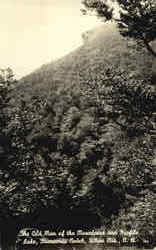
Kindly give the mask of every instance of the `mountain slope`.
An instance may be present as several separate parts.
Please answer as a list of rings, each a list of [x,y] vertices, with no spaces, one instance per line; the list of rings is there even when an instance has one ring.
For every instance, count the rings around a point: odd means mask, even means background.
[[[97,28],[92,30],[87,33],[87,38],[84,39],[84,45],[72,52],[68,55],[56,61],[49,64],[44,65],[40,68],[34,72],[23,78],[21,80],[16,90],[18,94],[23,94],[29,96],[35,94],[42,94],[47,95],[47,94],[51,88],[55,88],[55,86],[63,88],[64,86],[70,88],[72,85],[77,86],[79,83],[79,78],[78,73],[81,72],[84,76],[87,70],[89,69],[96,72],[98,66],[108,64],[118,68],[119,64],[122,67],[133,74],[136,74],[142,76],[142,74],[147,74],[151,70],[153,58],[143,49],[140,51],[136,51],[134,42],[129,40],[124,39],[119,33],[115,25],[111,24],[105,24]]]
[[[146,202],[146,193],[149,189],[144,190],[144,186],[152,183],[155,179],[154,170],[150,163],[153,156],[153,146],[150,135],[143,132],[141,135],[128,136],[114,121],[106,105],[98,114],[96,103],[83,93],[83,87],[85,87],[85,83],[97,81],[103,79],[103,72],[105,67],[122,68],[132,76],[136,78],[143,78],[149,76],[151,72],[153,62],[153,58],[145,49],[137,47],[134,41],[124,39],[119,33],[116,27],[110,23],[90,31],[83,35],[84,41],[84,45],[68,55],[52,63],[43,66],[31,74],[23,78],[16,89],[15,96],[23,95],[27,100],[33,95],[40,95],[49,101],[41,123],[34,128],[34,132],[33,139],[39,143],[39,148],[42,153],[41,157],[45,166],[50,166],[52,171],[56,169],[56,176],[63,187],[57,197],[55,197],[56,206],[62,206],[62,196],[68,211],[70,205],[74,207],[75,199],[78,205],[92,210],[103,218],[103,222],[107,224],[112,222],[112,215],[116,216],[120,213],[120,219],[125,217],[123,223],[129,223],[132,228],[137,216],[133,211],[129,211],[128,217],[125,211],[132,207],[139,210],[139,205],[136,201]],[[71,203],[65,203],[69,199]]]

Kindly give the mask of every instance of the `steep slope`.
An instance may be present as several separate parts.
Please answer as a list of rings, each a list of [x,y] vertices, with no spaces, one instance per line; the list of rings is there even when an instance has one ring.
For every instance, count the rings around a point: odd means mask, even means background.
[[[119,67],[125,70],[133,77],[142,78],[149,76],[152,68],[153,58],[145,49],[137,47],[133,41],[127,40],[121,37],[116,27],[110,23],[90,31],[83,35],[84,41],[84,45],[58,61],[43,66],[31,74],[23,78],[16,89],[15,96],[23,95],[27,99],[36,94],[41,95],[49,101],[41,123],[34,128],[33,140],[39,143],[40,152],[42,160],[40,165],[51,167],[51,172],[57,171],[55,177],[59,184],[54,193],[56,194],[55,201],[56,207],[64,206],[68,210],[72,209],[75,205],[80,208],[84,207],[92,210],[103,218],[103,223],[108,224],[112,222],[112,215],[116,216],[121,212],[121,220],[129,207],[135,206],[135,202],[146,195],[144,192],[144,186],[151,184],[155,179],[156,172],[152,167],[150,163],[153,156],[153,146],[150,135],[144,133],[130,137],[114,121],[107,107],[101,109],[101,113],[97,111],[97,107],[92,98],[84,95],[82,87],[88,86],[84,83],[99,81],[103,78],[103,69],[107,66],[117,68]],[[126,217],[124,221],[129,220],[132,227],[136,218],[132,211],[130,211],[130,216]],[[130,219],[133,214],[133,221]],[[53,186],[53,178],[51,181]]]
[[[152,67],[152,62],[153,58],[143,49],[139,51],[136,51],[134,42],[129,40],[124,39],[119,33],[115,25],[111,24],[105,24],[91,31],[87,32],[87,36],[84,35],[84,45],[79,48],[68,55],[56,61],[49,64],[44,65],[36,71],[25,77],[21,80],[17,89],[16,90],[18,94],[24,94],[24,96],[29,96],[35,94],[47,94],[51,88],[59,87],[64,88],[64,86],[70,88],[74,83],[74,87],[75,86],[79,85],[79,78],[78,73],[83,72],[82,74],[86,75],[86,70],[90,70],[96,73],[97,67],[107,64],[112,65],[116,67],[120,66],[124,68],[128,71],[134,74],[140,75],[149,73]]]

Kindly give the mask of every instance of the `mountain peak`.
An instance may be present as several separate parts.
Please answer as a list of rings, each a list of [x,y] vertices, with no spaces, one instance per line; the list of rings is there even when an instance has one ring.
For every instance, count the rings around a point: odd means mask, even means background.
[[[50,63],[43,66],[27,76],[21,79],[20,83],[17,89],[17,93],[21,95],[21,93],[25,96],[30,96],[36,94],[41,95],[45,95],[49,94],[50,89],[57,87],[60,88],[69,88],[72,86],[76,86],[77,89],[79,85],[79,76],[80,71],[86,80],[88,70],[92,71],[93,74],[97,74],[98,65],[104,66],[106,64],[115,67],[119,67],[129,72],[133,75],[138,75],[141,77],[150,73],[152,68],[153,62],[153,57],[144,49],[137,49],[136,43],[132,40],[129,40],[121,36],[115,24],[110,22],[102,25],[96,28],[90,30],[86,32],[82,36],[84,41],[83,45],[74,51],[62,58]]]

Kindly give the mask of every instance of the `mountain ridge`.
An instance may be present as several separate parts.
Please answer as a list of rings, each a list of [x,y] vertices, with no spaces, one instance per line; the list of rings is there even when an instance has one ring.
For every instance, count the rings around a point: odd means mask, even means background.
[[[115,69],[123,69],[133,79],[150,77],[153,63],[153,58],[145,48],[141,48],[132,40],[128,40],[120,35],[116,26],[109,23],[88,32],[84,43],[81,47],[55,62],[43,66],[31,74],[23,78],[17,88],[15,95],[19,97],[23,94],[23,97],[31,101],[32,95],[40,95],[48,102],[41,122],[34,127],[34,133],[30,139],[36,140],[43,149],[44,153],[44,160],[46,164],[50,164],[52,171],[55,167],[62,172],[62,176],[68,176],[65,182],[66,190],[62,189],[62,197],[71,198],[74,193],[83,201],[82,206],[86,206],[98,212],[106,223],[114,221],[115,225],[119,225],[120,221],[133,228],[136,221],[137,215],[142,217],[142,211],[139,204],[146,204],[146,194],[150,191],[144,188],[145,184],[151,184],[155,179],[154,169],[150,163],[151,159],[154,155],[154,147],[150,135],[145,133],[142,129],[140,134],[134,132],[133,124],[129,124],[130,130],[129,134],[125,131],[114,121],[112,112],[106,104],[97,108],[97,104],[96,93],[92,92],[88,94],[88,82],[92,87],[94,83],[104,83],[105,69],[109,67]],[[152,194],[148,199],[148,205],[153,198]],[[62,200],[58,199],[59,204],[62,206]],[[145,213],[145,218],[149,217]],[[119,223],[115,220],[119,218]],[[136,209],[134,213],[132,209]]]
[[[126,70],[132,74],[140,75],[144,74],[148,74],[152,67],[152,63],[153,57],[147,53],[146,49],[136,50],[136,44],[134,41],[125,39],[120,35],[118,30],[116,26],[111,23],[107,24],[104,24],[97,28],[91,30],[87,32],[88,36],[83,45],[78,48],[67,55],[53,62],[43,65],[38,69],[26,76],[21,79],[16,89],[17,93],[26,96],[37,94],[42,95],[46,95],[51,87],[56,86],[63,88],[72,86],[73,84],[77,85],[79,82],[78,76],[79,72],[83,72],[84,76],[86,73],[86,69],[96,70],[96,65],[103,65],[107,64],[111,66],[117,67],[119,66]]]

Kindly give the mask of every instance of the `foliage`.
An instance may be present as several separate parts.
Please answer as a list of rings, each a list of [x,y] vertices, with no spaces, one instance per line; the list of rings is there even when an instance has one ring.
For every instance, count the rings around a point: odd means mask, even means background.
[[[114,30],[109,36],[103,37],[103,29],[100,35],[101,39],[97,38],[91,43],[59,61],[54,65],[49,64],[24,79],[23,83],[14,90],[13,97],[19,101],[19,106],[9,107],[9,113],[5,113],[10,121],[6,127],[6,135],[10,135],[9,142],[12,142],[8,152],[2,144],[3,155],[7,156],[5,162],[9,169],[3,169],[2,173],[6,173],[6,183],[2,183],[3,189],[1,193],[3,199],[0,201],[3,213],[2,218],[10,218],[14,215],[14,222],[19,225],[47,226],[51,223],[50,218],[56,227],[66,227],[94,226],[102,223],[109,226],[118,216],[122,210],[126,210],[133,205],[146,184],[150,184],[153,180],[154,172],[150,164],[153,153],[153,148],[150,135],[151,115],[148,111],[148,105],[141,107],[134,106],[131,113],[132,121],[129,120],[125,102],[120,103],[117,109],[112,107],[118,102],[122,93],[122,101],[127,97],[129,108],[133,102],[128,98],[130,91],[135,91],[134,99],[138,104],[142,99],[148,103],[155,101],[149,96],[154,96],[152,88],[144,94],[140,98],[143,88],[138,87],[146,82],[140,81],[133,82],[129,72],[142,74],[145,68],[150,68],[151,62],[148,57],[141,54],[136,55],[131,46],[127,52],[127,46]],[[117,67],[119,63],[127,70],[127,74],[115,71],[113,67],[108,73],[106,65]],[[134,134],[134,129],[130,132],[126,128],[137,128],[133,114],[137,119],[140,128]],[[44,98],[32,98],[35,92],[41,94],[44,88]],[[27,99],[20,104],[21,91]],[[109,96],[109,100],[104,99],[106,89]],[[110,48],[110,39],[116,42]],[[124,93],[120,91],[125,84]],[[147,125],[140,129],[143,122]],[[9,190],[4,195],[3,190]],[[121,110],[125,118],[120,115]],[[111,83],[117,86],[112,88]],[[131,80],[132,87],[128,84]]]
[[[150,246],[155,246],[156,241],[155,240],[155,235],[156,231],[155,224],[155,218],[156,214],[155,207],[155,187],[153,191],[151,188],[147,187],[143,190],[142,189],[141,195],[135,199],[133,206],[129,206],[129,208],[125,210],[126,209],[121,209],[119,216],[113,220],[113,224],[112,227],[117,230],[117,229],[120,230],[121,228],[125,230],[136,230],[138,233],[138,237],[135,239],[139,242],[137,243],[142,243],[146,240],[149,242]],[[132,199],[131,195],[128,197]]]
[[[101,216],[101,209],[96,204],[97,200],[109,209],[105,215],[104,224],[109,218],[111,213],[116,213],[120,207],[120,196],[116,194],[111,186],[103,179],[107,172],[107,166],[111,160],[112,156],[111,155],[110,143],[104,140],[99,132],[99,122],[96,121],[95,116],[95,108],[86,106],[83,101],[83,99],[73,98],[74,90],[67,91],[58,94],[55,103],[53,103],[53,95],[49,98],[48,105],[48,116],[45,114],[46,119],[44,125],[44,130],[47,126],[47,131],[49,138],[53,143],[53,147],[50,148],[46,140],[41,141],[42,147],[46,147],[46,155],[42,155],[46,165],[50,167],[53,171],[55,180],[52,178],[51,184],[55,193],[54,202],[55,206],[59,208],[63,207],[72,214],[75,210],[90,211]],[[107,201],[108,199],[116,201],[116,208],[110,207]],[[96,189],[97,179],[101,188]],[[41,138],[41,135],[35,140],[39,142]],[[106,198],[102,200],[102,194]],[[109,188],[109,194],[106,192]],[[45,133],[42,138],[46,137]],[[107,197],[111,194],[110,198]]]
[[[0,137],[0,159],[1,163],[0,168],[0,205],[1,209],[0,213],[1,229],[1,240],[2,248],[6,248],[14,245],[18,231],[26,222],[29,223],[29,216],[25,222],[25,216],[31,215],[34,211],[36,209],[42,205],[42,200],[40,197],[40,192],[37,188],[41,181],[36,178],[41,168],[36,162],[37,158],[36,154],[37,150],[31,142],[29,136],[30,136],[35,125],[41,122],[41,110],[44,105],[38,97],[31,98],[31,104],[27,105],[23,99],[19,106],[13,106],[12,93],[16,82],[13,76],[12,70],[8,69],[4,69],[1,73],[0,98],[1,102]]]
[[[127,37],[132,38],[139,42],[141,41],[143,44],[152,55],[156,56],[155,52],[149,44],[156,38],[155,34],[156,22],[156,6],[155,1],[151,0],[143,0],[139,1],[135,0],[114,0],[110,1],[106,0],[84,0],[83,3],[86,8],[82,11],[86,14],[86,10],[95,11],[100,18],[105,18],[106,21],[113,20],[118,26],[119,30],[122,35]]]
[[[102,175],[103,179],[112,186],[114,191],[117,190],[117,186],[120,187],[120,199],[124,193],[125,199],[121,204],[119,215],[115,218],[112,213],[112,223],[114,223],[117,219],[121,230],[123,226],[120,223],[125,216],[124,226],[129,229],[134,227],[134,225],[132,221],[130,224],[129,211],[134,206],[139,212],[137,201],[141,196],[144,201],[144,191],[145,189],[149,190],[151,184],[155,179],[155,169],[152,164],[152,160],[154,156],[154,145],[151,134],[151,130],[154,129],[152,120],[156,107],[156,95],[150,79],[145,80],[135,79],[125,71],[113,68],[106,65],[100,75],[94,77],[90,71],[90,77],[84,82],[82,79],[82,93],[85,97],[85,101],[96,107],[95,111],[95,115],[99,128],[98,133],[103,125],[105,128],[105,136],[107,125],[116,128],[115,133],[116,135],[115,140],[111,140],[111,160],[107,168],[106,176]],[[112,135],[112,131],[105,141],[107,145]],[[143,227],[141,224],[137,224],[137,230],[141,231]],[[133,221],[137,219],[138,214],[133,213]],[[144,219],[148,222],[145,211]],[[155,223],[152,230],[155,230]],[[152,217],[153,223],[154,223],[154,217]]]
[[[57,89],[58,92],[63,89],[75,88],[75,95],[79,95],[80,93],[79,71],[82,75],[87,80],[88,70],[92,71],[93,76],[100,74],[98,72],[99,64],[101,68],[108,64],[117,68],[119,65],[125,70],[129,73],[142,78],[145,76],[150,75],[152,68],[153,61],[153,57],[145,50],[140,50],[136,49],[136,43],[132,39],[128,40],[124,38],[120,35],[116,26],[109,22],[94,29],[88,32],[88,42],[84,44],[74,51],[62,58],[45,65],[30,74],[19,80],[19,81],[13,94],[16,100],[16,102],[20,100],[20,97],[22,94],[29,104],[32,96],[44,96],[45,99],[52,92]],[[153,68],[155,72],[155,68],[153,64]]]
[[[44,217],[45,211],[53,211],[53,226],[60,227],[60,223],[65,227],[94,227],[100,223],[99,218],[101,211],[97,211],[96,201],[105,205],[104,206],[109,209],[105,215],[106,218],[104,223],[109,220],[110,214],[117,213],[120,207],[120,196],[114,192],[113,188],[102,179],[101,175],[106,174],[107,170],[107,166],[111,160],[111,147],[101,140],[101,135],[97,134],[98,125],[94,118],[94,109],[85,107],[82,100],[77,97],[73,98],[74,90],[70,92],[64,91],[57,93],[52,92],[47,101],[38,97],[33,97],[28,105],[23,99],[18,106],[12,106],[8,99],[6,103],[6,109],[3,118],[6,124],[1,124],[1,130],[3,133],[4,141],[7,141],[7,147],[1,142],[1,158],[2,162],[0,183],[1,193],[0,205],[2,208],[0,217],[3,223],[7,222],[14,222],[17,231],[25,225],[49,225],[50,221],[49,217]],[[108,199],[116,204],[115,208],[109,206]],[[4,101],[9,94],[7,87],[5,98],[1,95]],[[96,190],[95,186],[98,180],[100,187]],[[61,218],[61,220],[55,221],[54,217]],[[6,82],[3,78],[3,88]],[[62,218],[62,213],[68,214]],[[83,214],[87,214],[84,219]],[[85,108],[82,112],[82,107]],[[109,189],[109,194],[106,193]],[[105,197],[103,201],[102,197]]]
[[[152,119],[151,119],[156,108],[156,99],[155,88],[151,84],[151,80],[149,79],[145,80],[135,79],[131,75],[120,69],[116,69],[109,66],[105,66],[98,76],[98,78],[94,77],[90,75],[87,80],[82,82],[83,94],[87,100],[86,102],[90,102],[96,106],[97,114],[105,116],[109,116],[113,122],[120,126],[123,131],[127,132],[127,136],[134,136],[149,133],[153,126],[152,123]]]

